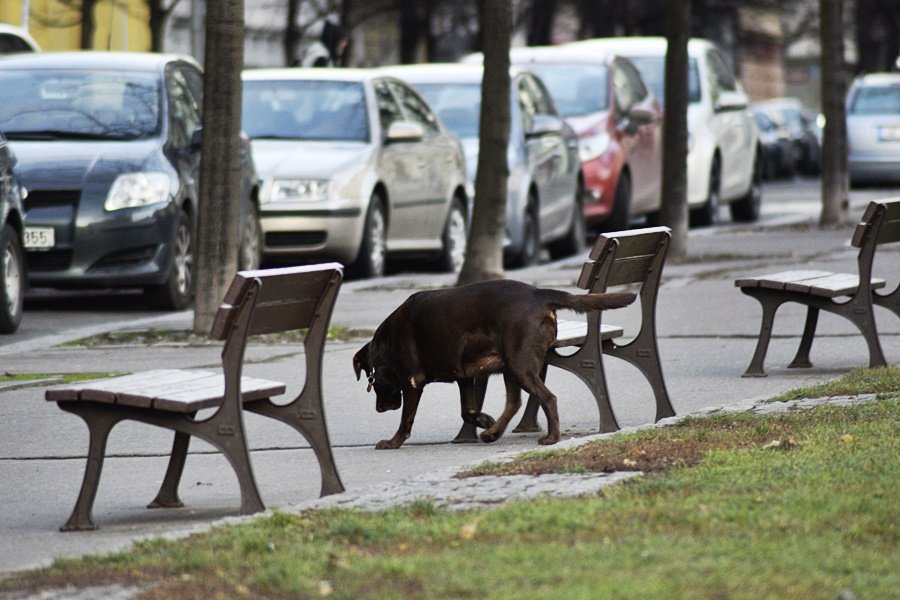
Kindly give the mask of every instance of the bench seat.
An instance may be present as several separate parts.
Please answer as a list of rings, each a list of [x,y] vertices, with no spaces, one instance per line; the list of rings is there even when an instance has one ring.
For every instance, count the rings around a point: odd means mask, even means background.
[[[112,378],[69,385],[60,389],[48,389],[45,395],[47,400],[56,402],[89,401],[180,413],[194,413],[204,409],[218,407],[224,402],[225,382],[223,373],[195,370],[159,369]],[[248,377],[242,377],[240,386],[242,403],[269,398],[283,394],[286,388],[284,383]]]
[[[859,276],[855,274],[822,271],[792,270],[749,278],[737,279],[735,283],[736,287],[745,288],[759,287],[769,289],[790,291],[828,298],[854,295],[859,290]],[[886,283],[883,279],[873,278],[870,285],[871,289],[880,289],[885,287]]]
[[[588,325],[586,321],[569,320],[562,319],[557,321],[557,347],[581,346],[585,341],[587,336]],[[624,336],[624,329],[618,326],[606,324],[601,324],[600,337],[601,340],[608,340],[619,337]]]

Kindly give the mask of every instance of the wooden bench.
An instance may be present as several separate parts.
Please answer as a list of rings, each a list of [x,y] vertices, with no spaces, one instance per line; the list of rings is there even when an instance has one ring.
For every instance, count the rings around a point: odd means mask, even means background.
[[[885,280],[872,277],[873,262],[877,246],[900,241],[900,197],[870,202],[852,236],[851,245],[858,249],[858,273],[835,273],[826,271],[794,270],[736,280],[735,284],[745,294],[758,300],[762,307],[762,323],[755,352],[743,377],[765,377],[764,362],[772,332],[774,317],[778,307],[787,302],[796,302],[807,306],[806,321],[797,353],[788,368],[808,368],[812,366],[809,356],[820,310],[828,311],[848,319],[860,330],[868,346],[870,367],[883,366],[887,364],[878,338],[873,309],[873,304],[887,308],[900,317],[900,285],[891,293],[883,295],[873,290],[885,288]],[[898,262],[894,261],[892,266],[896,269]]]
[[[611,406],[603,365],[603,354],[627,361],[639,369],[651,386],[656,402],[656,420],[675,415],[665,385],[657,347],[655,315],[659,284],[671,235],[668,227],[653,227],[641,229],[608,233],[598,236],[580,273],[576,286],[589,292],[604,292],[611,287],[640,284],[639,298],[641,311],[641,328],[630,342],[620,345],[615,340],[625,334],[622,327],[601,323],[602,311],[589,312],[586,322],[559,319],[556,347],[549,352],[541,374],[545,378],[548,365],[559,367],[576,375],[585,383],[593,395],[599,410],[599,431],[606,432],[618,430],[619,426]],[[539,404],[535,398],[529,397],[524,413],[514,432],[538,432],[537,415]],[[464,424],[454,442],[477,441],[475,426]],[[488,378],[476,378],[476,403],[481,411]],[[557,349],[574,346],[576,352],[566,355],[560,354]]]
[[[244,426],[243,409],[280,420],[296,429],[308,440],[317,457],[322,477],[321,495],[343,491],[328,438],[322,403],[322,362],[331,314],[342,280],[342,265],[330,263],[320,265],[238,272],[232,282],[211,328],[210,339],[224,341],[221,372],[175,369],[149,371],[113,378],[47,389],[46,399],[83,418],[89,428],[90,438],[87,462],[81,490],[72,514],[61,530],[93,530],[92,509],[104,460],[107,440],[111,429],[122,420],[133,420],[174,430],[174,441],[168,467],[158,494],[147,508],[183,506],[177,492],[192,435],[207,441],[223,453],[236,473],[241,493],[241,514],[251,514],[264,509],[254,478]],[[247,336],[308,328],[305,338],[305,386],[290,404],[276,405],[269,398],[285,393],[285,383],[241,376]],[[195,418],[199,410],[217,408],[210,417]]]

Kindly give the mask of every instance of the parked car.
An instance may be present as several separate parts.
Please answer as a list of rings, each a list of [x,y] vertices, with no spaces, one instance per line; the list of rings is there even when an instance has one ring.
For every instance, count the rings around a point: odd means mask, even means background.
[[[583,179],[578,156],[578,137],[557,113],[549,93],[539,78],[525,70],[513,67],[510,72],[511,84],[510,106],[511,124],[507,155],[509,169],[504,250],[507,263],[513,267],[527,266],[537,259],[542,246],[547,245],[552,257],[567,256],[583,248],[586,234],[582,204]],[[386,71],[413,85],[435,111],[443,122],[463,143],[469,180],[476,181],[479,150],[479,131],[483,66],[458,64],[409,65],[390,68]]]
[[[770,179],[786,176],[793,176],[797,169],[799,161],[799,149],[785,127],[777,125],[765,110],[754,108],[753,112],[759,131],[763,178]]]
[[[23,313],[23,302],[26,285],[24,254],[22,244],[23,228],[22,189],[15,178],[13,169],[15,161],[14,156],[5,137],[0,132],[0,334],[14,333],[20,324]]]
[[[406,83],[373,70],[293,68],[248,70],[243,73],[243,127],[253,140],[253,155],[261,178],[260,213],[264,257],[270,261],[339,260],[358,276],[382,276],[387,257],[416,254],[434,258],[442,269],[456,272],[461,268],[466,246],[468,216],[464,157],[460,143],[442,124],[424,100]]]
[[[688,41],[689,71],[688,75],[689,95],[688,120],[689,143],[688,154],[688,200],[693,224],[706,225],[716,221],[720,204],[728,204],[734,221],[752,221],[758,218],[762,200],[761,187],[761,153],[757,126],[749,109],[748,97],[719,50],[708,40],[693,38]],[[600,38],[572,43],[568,46],[608,53],[615,52],[630,59],[664,105],[664,71],[667,43],[664,37],[620,37],[616,38]]]
[[[41,47],[37,42],[25,29],[4,23],[0,23],[0,55],[8,54],[34,52],[41,52]]]
[[[775,98],[759,102],[753,104],[753,111],[764,111],[774,124],[786,133],[788,138],[795,147],[796,163],[796,170],[804,174],[813,175],[819,173],[821,152],[820,145],[820,134],[817,122],[817,115],[808,110],[798,98]]]
[[[855,79],[848,92],[847,107],[848,163],[851,184],[874,182],[883,183],[900,181],[900,73],[872,73]]]
[[[538,75],[549,90],[559,111],[579,136],[579,152],[587,195],[584,210],[588,227],[612,230],[625,229],[635,216],[655,214],[660,208],[662,159],[660,105],[635,68],[628,60],[615,53],[573,47],[550,46],[513,48],[510,54],[511,62]],[[481,62],[482,56],[478,54],[464,58],[464,62]]]
[[[62,288],[143,288],[148,303],[158,308],[174,310],[187,308],[194,293],[194,244],[198,211],[198,177],[203,78],[199,65],[188,56],[143,53],[73,52],[22,54],[0,58],[0,130],[5,132],[17,157],[16,175],[29,192],[25,201],[24,241],[29,282],[34,286]],[[250,244],[256,182],[248,142],[243,146],[241,205],[244,222],[242,244]]]

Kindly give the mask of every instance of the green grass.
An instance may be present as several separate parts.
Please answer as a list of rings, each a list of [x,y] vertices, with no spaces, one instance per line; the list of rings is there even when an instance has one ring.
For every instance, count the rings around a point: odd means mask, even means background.
[[[813,387],[799,388],[773,398],[773,401],[784,401],[808,398],[858,395],[868,393],[882,394],[896,392],[900,392],[900,365],[881,368],[865,369],[859,369],[852,371],[840,379]]]
[[[159,328],[155,329],[115,331],[106,332],[66,342],[61,346],[72,347],[87,347],[129,345],[145,345],[175,344],[190,346],[200,346],[220,343],[202,335],[198,335],[189,330]],[[268,344],[289,343],[302,343],[305,336],[305,329],[280,333],[261,335],[249,338],[251,342]],[[341,341],[361,340],[370,338],[374,332],[370,330],[349,328],[332,324],[328,332],[328,340]]]
[[[689,444],[702,449],[702,458],[691,466],[672,466],[607,490],[597,497],[513,502],[492,510],[455,512],[439,509],[427,501],[377,513],[333,510],[260,518],[248,524],[223,526],[182,541],[147,541],[128,552],[76,560],[58,560],[51,568],[20,574],[0,583],[0,591],[119,582],[146,585],[145,598],[427,598],[744,599],[775,598],[834,599],[846,589],[859,598],[897,598],[900,586],[897,488],[900,483],[900,393],[884,393],[878,400],[845,407],[823,407],[774,415],[734,414],[687,420],[678,425],[608,439],[607,452],[628,451],[635,457],[648,448]],[[771,440],[791,441],[773,447]]]
[[[7,372],[0,375],[0,384],[18,382],[25,383],[32,381],[51,379],[59,380],[59,383],[68,383],[116,376],[122,374],[121,372],[95,372],[58,374],[54,373],[24,373],[16,374]]]

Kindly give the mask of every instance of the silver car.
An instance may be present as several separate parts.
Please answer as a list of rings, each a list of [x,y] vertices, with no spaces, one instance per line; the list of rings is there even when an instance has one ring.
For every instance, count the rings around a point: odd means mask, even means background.
[[[504,253],[507,264],[512,267],[526,266],[535,262],[542,246],[548,245],[551,257],[562,257],[579,251],[584,246],[585,226],[582,205],[583,180],[578,153],[578,138],[574,131],[558,114],[549,93],[539,78],[524,69],[513,67],[510,72],[511,84],[510,108],[511,124],[507,155],[509,170]],[[479,128],[483,66],[470,64],[422,64],[392,67],[385,70],[412,84],[434,109],[445,125],[462,140],[466,156],[468,177],[475,182],[479,149]]]
[[[464,257],[468,222],[465,166],[461,144],[441,123],[426,103],[409,85],[371,69],[253,69],[243,73],[243,128],[253,140],[253,155],[261,181],[260,214],[264,259],[268,262],[307,262],[327,259],[341,261],[356,275],[366,277],[383,275],[387,257],[412,254],[433,257],[442,270],[459,271]]]
[[[900,73],[873,73],[856,78],[849,91],[847,105],[848,164],[851,183],[876,182],[900,182]]]

